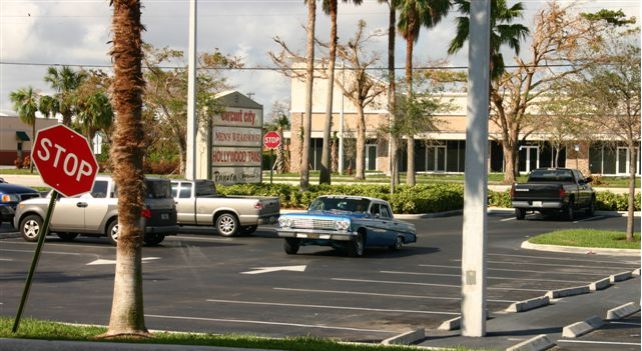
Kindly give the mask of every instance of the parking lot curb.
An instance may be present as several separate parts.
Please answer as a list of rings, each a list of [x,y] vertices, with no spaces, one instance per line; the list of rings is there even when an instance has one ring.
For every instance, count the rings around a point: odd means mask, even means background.
[[[589,285],[590,290],[593,291],[602,290],[607,288],[611,286],[612,284],[609,276],[600,280],[594,282],[590,284]]]
[[[506,349],[506,351],[543,351],[555,346],[555,344],[550,340],[546,334],[542,334],[517,344]]]
[[[616,320],[624,318],[640,311],[640,304],[633,302],[628,303],[614,308],[607,311],[606,320]]]
[[[633,276],[640,276],[640,272],[641,270],[642,269],[638,268],[636,269],[631,272]]]
[[[523,241],[520,248],[541,251],[558,252],[565,253],[588,254],[614,255],[621,256],[640,256],[640,250],[636,249],[616,249],[600,248],[578,247],[552,245],[534,244],[527,241]]]
[[[505,311],[508,312],[524,312],[530,310],[548,305],[550,302],[549,296],[541,296],[534,298],[530,299],[516,302],[510,305]]]
[[[592,316],[585,320],[563,327],[562,337],[571,338],[575,338],[588,333],[604,325],[604,321],[600,318],[596,316]]]
[[[611,284],[612,283],[613,283],[630,279],[632,278],[632,272],[628,271],[624,272],[623,272],[615,274],[609,276]]]
[[[413,331],[411,331],[383,340],[380,344],[387,345],[409,345],[424,339],[426,336],[424,328],[420,328]]]
[[[561,289],[553,290],[548,291],[545,296],[546,296],[550,299],[554,299],[559,298],[583,294],[590,293],[590,288],[587,284],[586,286],[581,286]]]
[[[460,329],[461,325],[461,316],[459,316],[445,321],[441,323],[437,329],[439,330],[446,331],[450,331]],[[486,309],[486,320],[490,319],[490,315]]]

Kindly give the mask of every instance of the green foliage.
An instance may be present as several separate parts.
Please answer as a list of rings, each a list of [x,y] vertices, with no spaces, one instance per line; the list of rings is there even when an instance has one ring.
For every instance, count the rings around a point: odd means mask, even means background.
[[[510,191],[507,190],[503,192],[489,191],[488,194],[488,206],[495,207],[508,208],[512,207],[510,195]]]
[[[634,238],[632,242],[626,242],[626,232],[610,231],[605,231],[593,229],[574,229],[570,230],[561,230],[538,235],[529,239],[528,241],[535,244],[554,245],[581,247],[613,248],[624,249],[640,249],[640,233],[634,233]]]

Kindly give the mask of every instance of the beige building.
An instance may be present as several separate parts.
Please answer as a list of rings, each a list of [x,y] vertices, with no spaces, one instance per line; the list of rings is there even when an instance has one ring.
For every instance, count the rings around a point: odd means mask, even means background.
[[[32,127],[23,123],[17,115],[0,114],[0,165],[13,165],[16,159],[21,158],[30,154],[34,137],[32,134]],[[36,132],[40,129],[52,126],[58,124],[57,119],[52,119],[36,118]]]
[[[524,140],[519,148],[518,165],[520,172],[526,172],[539,167],[550,167],[555,166],[577,168],[588,174],[615,175],[628,175],[628,150],[624,145],[611,142],[589,144],[584,142],[569,143],[570,147],[560,150],[558,165],[554,165],[555,151],[547,141],[546,135],[535,131]],[[449,102],[454,107],[450,112],[436,115],[438,132],[419,134],[415,136],[415,166],[417,172],[436,173],[460,173],[464,171],[467,95],[463,93],[442,93],[441,98]],[[387,125],[388,117],[386,107],[387,96],[383,92],[366,110],[366,171],[389,171],[388,144],[386,134],[381,131],[381,127]],[[333,102],[332,136],[339,144],[343,144],[343,152],[339,158],[343,163],[339,168],[345,170],[354,168],[354,136],[356,132],[356,109],[349,99],[342,96],[340,88],[335,83]],[[284,135],[290,139],[290,168],[292,172],[300,172],[302,134],[302,121],[305,109],[305,82],[294,77],[291,81],[291,132]],[[320,168],[323,129],[325,114],[327,83],[326,79],[316,78],[314,82],[310,162],[310,168],[315,170]],[[490,172],[502,172],[504,168],[499,126],[489,121],[489,147],[488,163]],[[402,141],[399,163],[400,172],[406,170],[405,142]],[[638,159],[638,173],[640,173],[640,160]],[[337,79],[341,79],[340,73]]]

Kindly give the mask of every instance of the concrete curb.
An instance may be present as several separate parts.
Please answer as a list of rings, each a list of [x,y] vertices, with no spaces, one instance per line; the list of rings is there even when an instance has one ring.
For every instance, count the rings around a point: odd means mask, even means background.
[[[568,338],[575,338],[588,333],[604,325],[604,321],[596,316],[591,316],[591,317],[583,321],[572,324],[564,327],[563,330],[562,336]]]
[[[538,297],[513,303],[504,311],[509,312],[524,312],[530,310],[548,305],[550,303],[550,299],[547,295]]]
[[[387,345],[409,345],[419,341],[426,337],[425,333],[425,329],[421,328],[411,331],[383,340],[380,344]]]
[[[610,282],[613,283],[630,279],[632,278],[632,273],[629,271],[625,272],[623,272],[615,274],[609,276]]]
[[[631,302],[626,304],[625,304],[609,310],[607,311],[606,320],[616,320],[621,319],[638,312],[641,310],[639,304],[635,302]]]
[[[590,290],[593,291],[602,290],[607,288],[611,286],[612,284],[610,280],[610,277],[607,277],[600,280],[594,282],[590,284],[589,285]]]
[[[634,270],[630,273],[634,276],[640,276],[640,272],[641,270],[642,269],[638,268]]]
[[[581,286],[561,289],[553,290],[548,291],[545,296],[546,296],[550,299],[560,298],[565,297],[578,295],[583,294],[590,293],[590,288],[587,284],[587,286]]]
[[[532,338],[510,347],[505,350],[508,351],[541,351],[546,350],[556,345],[550,340],[546,334],[542,334]]]
[[[586,254],[614,255],[621,256],[640,256],[640,250],[636,249],[618,249],[598,248],[580,247],[576,247],[553,245],[548,245],[534,244],[527,241],[523,241],[520,248],[540,251],[559,252],[563,253]]]

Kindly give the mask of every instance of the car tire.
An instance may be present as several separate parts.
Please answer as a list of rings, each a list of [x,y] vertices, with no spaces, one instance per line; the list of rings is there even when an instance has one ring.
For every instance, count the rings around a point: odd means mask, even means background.
[[[293,255],[297,254],[300,247],[300,239],[292,238],[285,238],[283,246],[285,252],[289,255]]]
[[[245,226],[241,227],[241,233],[244,235],[250,235],[254,233],[257,230],[258,226],[259,225],[253,225],[249,226]]]
[[[575,219],[575,207],[573,199],[570,199],[568,204],[565,209],[565,216],[567,220],[572,221]]]
[[[399,236],[397,236],[396,239],[395,244],[389,246],[389,249],[393,251],[398,251],[402,249],[403,247],[404,242],[403,237]]]
[[[359,257],[363,256],[365,247],[365,238],[363,233],[359,233],[354,240],[349,242],[348,245],[348,256],[353,257]]]
[[[590,201],[589,206],[586,211],[586,212],[589,217],[593,217],[595,215],[596,205],[596,201],[595,197],[592,197]]]
[[[63,241],[72,241],[80,234],[76,233],[56,233],[57,236]]]
[[[231,213],[227,212],[221,214],[216,217],[215,223],[215,227],[219,235],[226,237],[231,237],[237,235],[239,228],[239,222],[236,216]]]
[[[517,220],[523,220],[525,219],[526,211],[523,209],[519,208],[515,208],[515,216]]]
[[[155,246],[159,244],[165,239],[165,234],[149,233],[144,235],[144,244],[147,246]]]
[[[29,215],[21,220],[20,225],[20,232],[24,240],[30,242],[37,242],[42,230],[43,222],[42,218],[38,215]]]
[[[109,223],[109,224],[106,229],[105,233],[109,241],[112,245],[117,246],[118,230],[118,220],[114,220]]]

